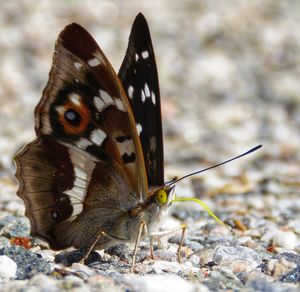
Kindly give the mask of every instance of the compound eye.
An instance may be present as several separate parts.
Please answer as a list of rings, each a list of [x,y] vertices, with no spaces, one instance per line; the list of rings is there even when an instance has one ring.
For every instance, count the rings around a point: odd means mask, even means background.
[[[156,201],[161,205],[165,205],[167,202],[167,192],[166,194],[165,190],[162,189],[158,191],[155,195]]]

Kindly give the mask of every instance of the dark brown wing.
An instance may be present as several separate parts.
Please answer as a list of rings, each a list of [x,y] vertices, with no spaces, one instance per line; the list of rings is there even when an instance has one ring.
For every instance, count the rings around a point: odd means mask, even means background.
[[[17,169],[16,176],[20,184],[18,195],[25,201],[26,209],[26,215],[31,221],[31,234],[47,241],[53,249],[61,249],[71,246],[78,247],[88,247],[94,242],[101,230],[112,236],[113,222],[137,204],[136,197],[131,194],[126,180],[117,165],[96,159],[79,148],[70,149],[52,139],[45,138],[34,141],[26,146],[16,157]]]
[[[87,151],[100,160],[112,160],[119,164],[137,196],[141,199],[147,192],[147,180],[145,174],[145,169],[141,147],[135,125],[134,118],[122,86],[112,67],[95,41],[89,33],[77,24],[71,24],[61,32],[56,43],[52,68],[50,72],[48,84],[44,90],[42,98],[35,110],[36,130],[38,136],[48,136],[62,143],[66,143]]]
[[[35,110],[35,127],[38,139],[28,145],[16,156],[17,171],[16,176],[20,185],[18,195],[26,202],[26,213],[31,222],[32,235],[46,239],[55,250],[70,246],[82,247],[91,245],[101,230],[110,235],[117,217],[121,216],[145,200],[147,192],[147,181],[142,150],[131,108],[118,77],[94,40],[83,28],[76,24],[71,24],[62,31],[57,41],[48,83],[41,99]],[[103,238],[104,242],[111,244],[111,238]],[[128,239],[125,232],[124,240]]]
[[[126,92],[136,121],[144,156],[145,165],[148,179],[149,186],[162,186],[164,183],[164,168],[163,145],[160,97],[158,76],[154,53],[148,25],[144,16],[140,13],[136,18],[133,24],[126,54],[118,74]]]

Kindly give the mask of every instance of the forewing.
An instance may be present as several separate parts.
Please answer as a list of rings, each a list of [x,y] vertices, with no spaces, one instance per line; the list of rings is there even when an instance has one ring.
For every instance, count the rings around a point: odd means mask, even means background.
[[[161,186],[164,182],[164,169],[163,144],[160,97],[158,76],[154,53],[148,25],[144,16],[140,13],[136,18],[133,24],[125,57],[118,74],[120,78],[132,109],[137,126],[144,156],[144,160],[148,179],[149,186]]]
[[[75,147],[86,151],[100,161],[111,162],[118,164],[139,200],[143,200],[143,195],[147,193],[147,181],[142,151],[131,109],[121,84],[112,67],[95,41],[87,31],[77,24],[73,23],[65,28],[60,34],[56,43],[52,66],[49,76],[49,81],[43,92],[42,98],[35,110],[36,132],[39,137],[45,136],[50,137],[69,147]]]

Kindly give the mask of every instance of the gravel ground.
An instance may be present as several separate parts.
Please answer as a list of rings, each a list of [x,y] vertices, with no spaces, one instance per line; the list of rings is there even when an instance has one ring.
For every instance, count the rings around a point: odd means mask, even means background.
[[[300,1],[289,0],[178,1],[91,1],[39,1],[1,1],[0,24],[0,208],[0,291],[7,291],[180,291],[298,291],[300,278],[299,212],[300,126]],[[97,40],[116,70],[123,59],[132,22],[139,10],[144,13],[150,26],[159,70],[162,100],[166,173],[167,179],[200,169],[238,154],[258,144],[264,144],[260,151],[238,161],[178,183],[177,196],[202,198],[224,222],[231,226],[232,231],[220,226],[197,205],[192,203],[175,203],[161,228],[166,230],[187,222],[188,230],[182,253],[182,263],[177,262],[176,251],[181,235],[172,235],[155,243],[155,261],[149,258],[149,244],[147,240],[141,244],[135,274],[129,274],[132,246],[122,245],[105,251],[93,252],[93,258],[87,266],[76,263],[78,252],[60,254],[50,250],[44,242],[29,237],[29,224],[24,214],[24,203],[16,196],[17,184],[14,178],[13,156],[26,143],[34,139],[33,110],[47,81],[55,41],[58,34],[68,23],[77,22],[84,26]]]

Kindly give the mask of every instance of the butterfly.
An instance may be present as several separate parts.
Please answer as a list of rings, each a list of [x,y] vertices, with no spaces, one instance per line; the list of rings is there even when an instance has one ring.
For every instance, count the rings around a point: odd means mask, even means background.
[[[57,40],[48,82],[35,109],[35,130],[37,138],[26,146],[15,158],[17,168],[16,175],[19,185],[17,195],[24,200],[26,207],[26,215],[30,220],[32,236],[40,238],[48,242],[52,249],[59,250],[70,247],[92,249],[103,249],[124,242],[135,242],[133,265],[139,240],[152,233],[157,226],[164,210],[170,206],[174,197],[174,187],[164,183],[164,164],[160,93],[156,63],[148,25],[144,16],[140,12],[134,20],[125,57],[117,75],[106,57],[91,35],[82,27],[75,23],[68,25],[60,34]]]

